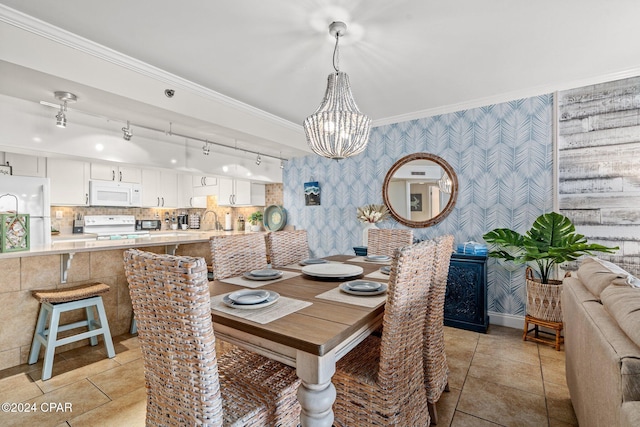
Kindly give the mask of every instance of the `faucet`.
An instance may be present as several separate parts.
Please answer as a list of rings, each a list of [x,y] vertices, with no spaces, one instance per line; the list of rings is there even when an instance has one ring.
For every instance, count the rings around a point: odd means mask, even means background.
[[[202,222],[205,222],[207,214],[212,213],[214,216],[214,228],[216,231],[219,230],[220,222],[219,224],[218,216],[216,212],[211,210],[206,210],[203,215],[202,218]]]

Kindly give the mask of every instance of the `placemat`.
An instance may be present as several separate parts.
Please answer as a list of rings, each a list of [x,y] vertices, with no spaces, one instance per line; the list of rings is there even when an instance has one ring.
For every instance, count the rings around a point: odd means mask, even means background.
[[[235,285],[242,286],[249,288],[257,288],[283,280],[287,279],[301,275],[301,273],[295,272],[290,272],[282,270],[283,274],[279,279],[259,281],[246,279],[242,276],[239,276],[223,279],[219,281],[222,282]]]
[[[390,265],[392,260],[391,258],[389,261],[369,261],[365,259],[365,256],[357,256],[346,261],[349,262],[356,262],[360,263],[373,264]]]
[[[281,296],[276,302],[266,307],[259,309],[238,309],[229,307],[222,302],[223,297],[229,293],[211,297],[211,309],[235,316],[261,324],[265,324],[312,305],[312,303],[307,301],[299,300]]]
[[[297,263],[295,264],[291,264],[283,267],[281,268],[294,269],[301,270],[304,266],[301,265]],[[338,263],[342,264],[344,262],[338,261],[328,261],[328,263]]]
[[[316,298],[330,300],[372,308],[377,307],[377,306],[386,302],[386,293],[384,294],[373,296],[360,296],[348,294],[343,292],[337,287],[316,296]]]
[[[389,279],[389,275],[383,273],[379,271],[381,270],[377,270],[375,271],[363,276],[367,278],[378,279],[384,280],[386,283]]]

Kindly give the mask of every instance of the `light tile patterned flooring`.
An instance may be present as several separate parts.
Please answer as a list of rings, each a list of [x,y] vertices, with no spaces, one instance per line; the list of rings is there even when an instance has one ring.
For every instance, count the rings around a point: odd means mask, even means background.
[[[472,427],[497,426],[576,426],[577,422],[570,402],[564,374],[564,353],[545,345],[522,341],[520,330],[491,325],[487,335],[446,327],[446,349],[451,371],[449,393],[444,393],[437,405],[439,417],[438,426]],[[85,347],[56,355],[52,379],[44,382],[40,380],[41,362],[33,366],[25,365],[0,371],[0,402],[25,403],[36,412],[22,413],[0,412],[0,426],[144,426],[146,398],[144,384],[143,364],[137,338],[129,335],[114,338],[117,356],[113,359],[106,359],[102,344],[95,349]],[[72,411],[65,410],[64,403],[70,403]]]

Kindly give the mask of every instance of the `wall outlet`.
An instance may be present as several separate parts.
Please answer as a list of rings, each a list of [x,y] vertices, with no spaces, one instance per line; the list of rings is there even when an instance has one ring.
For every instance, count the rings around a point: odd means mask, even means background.
[[[63,217],[63,211],[58,210],[56,211],[55,212],[55,218],[58,219],[62,219]]]

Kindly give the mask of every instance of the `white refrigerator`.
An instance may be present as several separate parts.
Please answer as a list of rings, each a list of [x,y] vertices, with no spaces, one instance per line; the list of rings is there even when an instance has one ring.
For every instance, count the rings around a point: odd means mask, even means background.
[[[32,250],[40,248],[51,243],[50,193],[50,185],[49,178],[26,177],[20,176],[0,176],[0,212],[16,211],[16,197],[18,214],[30,214],[30,247]]]

